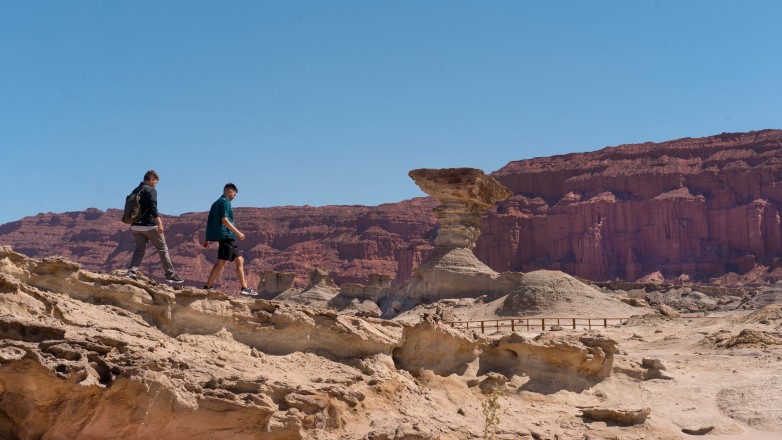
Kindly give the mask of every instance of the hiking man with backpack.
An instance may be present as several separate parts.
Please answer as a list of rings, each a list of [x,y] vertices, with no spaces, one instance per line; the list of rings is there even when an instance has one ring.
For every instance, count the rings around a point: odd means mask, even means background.
[[[202,245],[208,249],[210,241],[218,241],[219,245],[218,250],[217,260],[210,273],[204,289],[213,289],[213,284],[227,262],[232,261],[236,263],[236,273],[241,287],[240,294],[250,296],[258,294],[252,288],[248,287],[244,272],[242,251],[235,245],[235,239],[244,240],[246,236],[234,226],[234,218],[231,203],[238,193],[237,187],[232,183],[227,183],[224,187],[223,195],[216,201],[211,206],[207,221],[205,239]]]
[[[131,230],[135,243],[135,247],[126,277],[137,279],[137,272],[145,254],[147,242],[151,241],[153,245],[157,249],[165,274],[165,280],[171,283],[182,283],[184,280],[177,276],[170,258],[164,235],[164,225],[157,208],[157,192],[155,188],[159,180],[158,174],[153,170],[148,170],[144,176],[144,181],[140,183],[126,199],[125,210],[123,216],[123,222],[132,224]]]

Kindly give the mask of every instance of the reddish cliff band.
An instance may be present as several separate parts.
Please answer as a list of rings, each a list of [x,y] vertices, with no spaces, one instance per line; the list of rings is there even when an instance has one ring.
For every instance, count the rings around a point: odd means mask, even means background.
[[[633,280],[653,274],[670,280],[762,285],[782,279],[782,224],[782,130],[764,130],[666,142],[625,145],[596,151],[512,162],[491,175],[513,192],[513,196],[494,207],[482,221],[474,254],[495,271],[528,271],[542,268],[560,270],[576,276],[596,280],[620,279]],[[306,283],[306,268],[317,267],[327,270],[336,282],[365,282],[371,272],[391,275],[396,285],[409,280],[414,270],[433,248],[438,226],[432,210],[438,203],[429,197],[371,207],[355,206],[238,208],[247,237],[248,274],[255,283],[261,269],[298,273],[297,284]],[[79,262],[89,270],[108,271],[126,267],[132,250],[119,210],[40,214],[0,226],[0,243],[33,257],[61,255]],[[204,279],[213,263],[198,245],[206,213],[190,213],[168,219],[167,239],[181,276],[191,281]],[[157,269],[151,260],[141,271],[153,272]]]

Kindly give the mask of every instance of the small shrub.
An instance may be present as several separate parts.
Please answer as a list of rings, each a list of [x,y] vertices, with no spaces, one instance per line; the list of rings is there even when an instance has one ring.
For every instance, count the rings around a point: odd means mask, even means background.
[[[499,399],[502,395],[502,387],[497,386],[489,395],[488,399],[481,404],[483,412],[485,424],[484,433],[484,440],[495,440],[497,428],[501,420],[501,416],[505,414],[505,411],[501,411],[501,406]]]

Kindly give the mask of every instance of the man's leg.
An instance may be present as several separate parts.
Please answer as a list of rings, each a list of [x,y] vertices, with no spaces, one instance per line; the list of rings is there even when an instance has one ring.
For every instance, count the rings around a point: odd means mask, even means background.
[[[238,256],[234,259],[236,266],[236,271],[237,277],[241,285],[241,288],[247,288],[248,286],[246,282],[244,271],[244,265],[243,267],[244,260],[242,256]]]
[[[211,271],[208,279],[206,283],[206,286],[211,288],[214,284],[215,280],[222,270],[225,265],[227,261],[218,259]]]
[[[134,253],[133,253],[129,267],[129,271],[133,272],[137,271],[143,259],[145,252],[148,239],[142,232],[136,231],[131,230],[132,235],[135,243]]]
[[[145,233],[154,246],[157,250],[160,257],[161,263],[164,269],[166,277],[170,277],[176,274],[169,256],[168,248],[165,241],[164,235],[160,233],[157,229],[153,229]]]

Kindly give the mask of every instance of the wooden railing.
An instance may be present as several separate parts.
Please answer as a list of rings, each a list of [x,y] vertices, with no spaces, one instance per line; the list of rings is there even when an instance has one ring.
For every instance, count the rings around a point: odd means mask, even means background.
[[[461,321],[447,322],[451,327],[469,330],[471,329],[476,330],[480,329],[481,333],[493,330],[497,331],[508,329],[512,332],[517,331],[544,330],[547,326],[558,326],[564,329],[581,329],[604,328],[613,325],[621,325],[630,318],[561,318],[539,317],[531,317],[529,318],[517,318],[497,319],[473,321]]]

